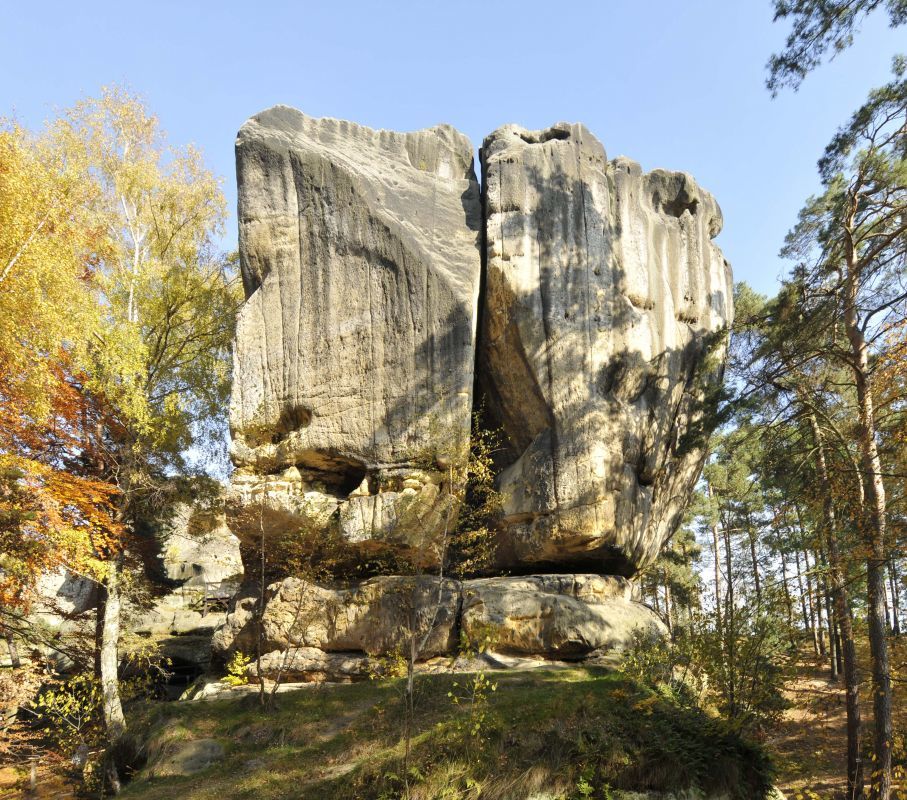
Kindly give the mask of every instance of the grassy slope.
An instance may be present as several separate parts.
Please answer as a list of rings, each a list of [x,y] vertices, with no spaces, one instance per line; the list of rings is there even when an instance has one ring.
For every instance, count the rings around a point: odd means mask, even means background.
[[[473,737],[469,704],[454,706],[447,692],[462,693],[471,676],[420,676],[413,740],[411,798],[525,798],[539,792],[561,797],[606,797],[606,788],[676,790],[696,786],[710,794],[726,793],[735,798],[762,798],[770,782],[764,755],[706,716],[682,709],[617,674],[581,668],[543,672],[494,674],[497,690],[489,693],[486,717]],[[121,797],[133,800],[178,796],[182,800],[211,800],[295,798],[388,798],[401,796],[403,716],[399,680],[314,688],[279,695],[273,712],[259,710],[255,698],[160,705],[148,708],[134,730],[146,725],[157,731],[157,745],[168,739],[215,738],[227,748],[224,761],[192,777],[153,778],[141,772]],[[594,792],[582,796],[577,789],[583,776]]]

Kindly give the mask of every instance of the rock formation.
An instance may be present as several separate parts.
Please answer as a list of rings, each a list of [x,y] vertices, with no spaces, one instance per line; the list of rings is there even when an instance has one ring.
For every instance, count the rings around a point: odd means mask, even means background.
[[[291,577],[269,587],[263,609],[254,595],[238,599],[224,626],[214,634],[214,652],[223,660],[235,651],[256,652],[259,618],[262,626],[262,649],[267,656],[261,670],[265,673],[282,670],[304,677],[351,678],[369,673],[369,658],[396,652],[413,636],[417,641],[420,660],[455,653],[461,643],[474,650],[488,646],[500,656],[536,656],[567,661],[597,656],[607,661],[639,631],[659,636],[665,627],[653,610],[631,599],[631,586],[624,577],[561,574],[489,578],[459,581],[435,577],[381,576],[347,589],[331,589]]]
[[[484,199],[480,199],[469,140],[446,125],[403,135],[275,107],[247,121],[237,139],[241,268],[247,299],[238,319],[231,414],[233,477],[229,524],[234,531],[332,541],[356,560],[382,554],[410,567],[411,576],[383,574],[350,584],[338,572],[329,587],[290,576],[269,586],[262,603],[258,590],[239,595],[213,641],[216,654],[256,650],[261,619],[264,671],[291,667],[293,673],[350,678],[364,674],[368,658],[388,654],[417,639],[420,660],[452,654],[463,639],[490,637],[502,657],[572,659],[613,655],[626,645],[635,629],[664,630],[653,611],[631,599],[628,578],[653,559],[676,528],[703,463],[711,392],[721,383],[725,329],[732,319],[730,267],[712,241],[723,224],[718,204],[689,175],[659,170],[646,174],[629,159],[608,161],[603,147],[583,126],[560,124],[540,132],[507,125],[488,136],[482,150]],[[496,459],[503,508],[495,520],[494,570],[467,580],[450,580],[444,570],[449,535],[458,523],[453,476],[468,447],[475,382],[488,420],[502,427],[506,446]]]
[[[157,536],[161,563],[166,579],[184,586],[201,585],[208,594],[230,597],[240,585],[243,572],[239,541],[227,526],[224,512],[199,508],[192,504],[183,502],[174,508],[170,519],[162,526]]]
[[[144,557],[130,562],[128,569],[134,581],[141,569],[148,582],[136,580],[139,590],[123,599],[121,619],[124,631],[155,646],[160,653],[170,659],[177,688],[181,679],[204,671],[209,666],[213,631],[226,623],[228,603],[243,583],[243,569],[238,538],[226,527],[222,496],[212,497],[196,488],[194,502],[180,502],[168,507],[162,516],[150,515],[140,521],[140,529],[148,535],[148,548],[130,555]],[[98,586],[92,579],[62,569],[41,575],[28,620],[45,631],[41,654],[63,674],[79,667],[68,654],[79,651],[84,643],[95,641]],[[160,682],[160,673],[149,676]]]
[[[447,125],[404,135],[331,119],[314,119],[287,107],[275,107],[249,120],[241,129],[236,143],[242,276],[247,297],[238,321],[230,418],[240,506],[262,505],[270,527],[291,526],[332,530],[351,545],[400,548],[429,564],[437,560],[432,537],[445,520],[443,468],[467,443],[470,428],[480,268],[480,198],[470,141]]]
[[[499,477],[504,499],[502,566],[520,570],[581,565],[628,576],[653,559],[677,525],[706,453],[703,438],[694,436],[703,420],[706,391],[721,381],[722,332],[731,319],[732,286],[729,266],[712,240],[723,226],[719,206],[689,175],[658,170],[644,175],[638,164],[623,158],[608,162],[603,146],[581,125],[560,124],[540,132],[507,125],[488,136],[482,150],[486,213],[487,275],[481,343],[481,378],[517,458]]]

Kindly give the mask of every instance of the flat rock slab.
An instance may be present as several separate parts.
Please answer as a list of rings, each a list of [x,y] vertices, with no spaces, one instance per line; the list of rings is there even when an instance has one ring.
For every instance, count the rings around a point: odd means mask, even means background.
[[[577,574],[493,578],[459,581],[427,577],[385,576],[344,589],[327,588],[292,577],[270,587],[262,619],[263,645],[267,653],[263,659],[262,674],[272,676],[278,672],[308,680],[354,680],[379,667],[366,658],[405,653],[413,635],[419,643],[417,661],[426,662],[439,657],[457,658],[462,643],[475,652],[486,648],[502,658],[537,657],[556,660],[581,660],[587,657],[617,656],[641,634],[659,637],[667,633],[664,625],[652,609],[631,599],[630,582],[620,577]],[[214,637],[215,651],[223,660],[237,650],[254,653],[257,630],[257,598],[240,598]]]
[[[221,760],[224,756],[224,749],[222,744],[214,739],[200,739],[187,741],[170,741],[165,746],[164,751],[157,761],[148,771],[150,777],[190,776],[203,771]]]

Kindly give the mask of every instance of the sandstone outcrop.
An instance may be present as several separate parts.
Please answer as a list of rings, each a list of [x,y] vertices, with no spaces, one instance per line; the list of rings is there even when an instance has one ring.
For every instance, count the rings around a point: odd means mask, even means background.
[[[263,651],[284,650],[290,647],[314,647],[324,651],[353,651],[373,655],[393,652],[413,635],[420,637],[420,655],[424,658],[451,652],[456,644],[455,629],[459,604],[459,584],[454,581],[435,577],[381,576],[347,589],[332,589],[292,577],[269,587],[261,619]],[[257,597],[240,597],[236,602],[224,626],[215,633],[214,648],[217,653],[228,653],[238,649],[250,653],[257,649]]]
[[[447,125],[412,133],[382,132],[340,120],[312,118],[280,105],[251,118],[241,129],[236,143],[242,276],[247,298],[238,319],[231,409],[232,453],[244,495],[260,497],[270,525],[309,527],[340,508],[331,531],[352,544],[391,540],[394,548],[402,541],[425,562],[437,559],[426,551],[424,539],[445,515],[437,510],[439,471],[466,445],[470,428],[480,268],[480,198],[470,141]]]
[[[712,240],[722,228],[722,217],[716,201],[687,174],[657,170],[647,174],[627,158],[608,161],[603,146],[581,125],[560,124],[539,132],[510,125],[487,137],[481,150],[486,213],[487,285],[484,300],[480,372],[493,411],[508,434],[514,459],[499,478],[504,505],[501,564],[514,569],[584,565],[600,572],[630,575],[653,559],[677,525],[705,457],[704,438],[700,435],[707,392],[721,382],[723,358],[722,332],[732,319],[732,286],[729,266]]]
[[[283,673],[311,678],[352,679],[369,674],[368,657],[395,653],[406,655],[412,641],[416,641],[416,659],[422,663],[438,656],[456,656],[460,648],[487,649],[503,656],[541,656],[552,659],[576,660],[591,656],[615,657],[630,645],[637,634],[662,636],[667,630],[652,609],[631,599],[631,584],[622,577],[576,574],[505,577],[459,581],[429,577],[386,576],[372,579],[347,589],[332,589],[291,577],[269,587],[261,620],[264,674]],[[238,597],[223,626],[214,634],[214,650],[223,659],[237,650],[251,654],[258,650],[258,597]]]
[[[262,676],[285,670],[306,680],[356,679],[372,668],[369,660],[412,646],[425,671],[469,644],[489,643],[502,660],[613,658],[641,631],[658,636],[666,630],[652,609],[631,600],[629,578],[653,560],[677,526],[703,463],[714,393],[722,378],[726,330],[733,316],[730,267],[713,241],[723,225],[718,203],[686,173],[643,170],[625,157],[609,161],[603,147],[582,125],[558,124],[541,132],[505,125],[486,138],[481,153],[484,197],[480,198],[469,140],[446,125],[412,133],[378,131],[277,106],[248,120],[237,137],[241,269],[247,298],[238,320],[230,417],[234,464],[226,522],[239,535],[292,537],[344,552],[329,587],[290,577],[268,586],[263,603],[252,588],[235,597],[225,622],[214,634],[215,655],[263,650]],[[486,421],[503,429],[504,447],[494,455],[501,505],[490,525],[495,535],[493,567],[466,580],[441,579],[459,512],[453,479],[469,444],[474,384],[481,394]],[[406,565],[419,576],[366,575],[394,571],[390,564]]]
[[[158,534],[161,561],[166,578],[176,583],[205,587],[208,593],[229,596],[233,594],[241,581],[243,572],[239,541],[227,526],[223,512],[201,509],[190,503],[180,503],[174,509],[171,517]]]
[[[211,598],[207,598],[203,588],[186,586],[156,599],[150,608],[140,608],[128,607],[125,622],[127,629],[132,633],[155,644],[161,653],[170,659],[173,667],[186,668],[191,666],[201,670],[206,669],[210,662],[212,634],[226,622],[226,613],[224,609],[211,603]]]
[[[479,643],[486,638],[494,651],[510,655],[538,655],[565,660],[583,658],[594,653],[605,655],[618,654],[631,644],[635,635],[660,636],[666,631],[664,625],[656,614],[645,605],[631,600],[629,583],[621,577],[590,575],[533,575],[524,577],[498,577],[464,582],[461,618],[461,629],[466,640]]]

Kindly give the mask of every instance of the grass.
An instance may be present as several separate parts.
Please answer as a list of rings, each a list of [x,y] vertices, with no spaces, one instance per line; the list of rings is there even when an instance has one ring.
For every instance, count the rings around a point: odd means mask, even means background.
[[[614,790],[675,791],[697,789],[708,795],[748,800],[765,797],[771,783],[767,758],[759,748],[742,740],[719,721],[694,710],[683,708],[616,673],[579,668],[524,673],[494,673],[497,690],[488,692],[486,703],[454,705],[448,693],[461,694],[469,676],[420,675],[409,771],[404,770],[402,685],[396,680],[308,688],[276,696],[277,707],[264,713],[253,697],[208,702],[159,704],[145,707],[132,730],[151,730],[149,767],[176,740],[214,738],[226,748],[223,761],[193,776],[150,778],[148,768],[140,772],[121,796],[127,800],[180,796],[181,800],[213,800],[298,798],[380,800],[407,796],[415,800],[450,798],[607,798]]]

